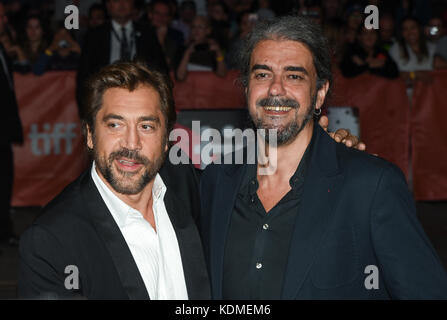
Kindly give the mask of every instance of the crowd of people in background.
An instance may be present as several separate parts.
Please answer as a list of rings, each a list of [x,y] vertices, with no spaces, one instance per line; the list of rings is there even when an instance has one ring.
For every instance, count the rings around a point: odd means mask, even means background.
[[[0,34],[0,42],[12,61],[16,72],[40,75],[48,71],[83,69],[83,51],[94,54],[100,44],[91,41],[91,35],[115,18],[111,6],[119,7],[123,3],[128,3],[131,10],[129,18],[140,27],[135,30],[155,39],[164,58],[163,67],[179,81],[184,81],[190,71],[209,71],[224,77],[228,70],[237,69],[240,43],[258,21],[286,14],[299,14],[307,16],[321,24],[331,45],[334,64],[345,77],[354,77],[366,73],[388,78],[402,77],[410,88],[415,81],[430,81],[430,70],[447,68],[447,1],[441,0],[368,0],[286,0],[282,1],[254,0],[112,0],[65,1],[45,0],[36,1],[10,0],[4,1],[8,23]],[[63,8],[69,4],[81,5],[80,30],[65,30]],[[365,7],[371,4],[379,8],[380,26],[378,30],[365,28]],[[135,49],[129,48],[130,57]],[[118,35],[121,45],[123,39]],[[130,32],[129,39],[133,39]]]

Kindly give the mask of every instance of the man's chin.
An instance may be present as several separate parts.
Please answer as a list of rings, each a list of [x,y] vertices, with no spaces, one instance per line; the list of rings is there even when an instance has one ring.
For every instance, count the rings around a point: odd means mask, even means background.
[[[115,176],[108,181],[114,190],[119,193],[128,195],[132,195],[140,193],[146,186],[150,182],[142,176],[144,174],[139,174],[141,175],[130,177],[125,177]]]

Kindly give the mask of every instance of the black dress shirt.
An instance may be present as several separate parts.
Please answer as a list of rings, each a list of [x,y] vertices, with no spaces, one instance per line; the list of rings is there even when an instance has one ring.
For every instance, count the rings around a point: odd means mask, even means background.
[[[299,207],[306,173],[314,139],[312,138],[296,171],[289,181],[291,189],[270,211],[266,212],[256,193],[258,188],[257,173],[257,164],[247,165],[246,170],[235,204],[231,219],[225,250],[223,280],[223,299],[280,299],[290,243],[296,217],[299,212]]]

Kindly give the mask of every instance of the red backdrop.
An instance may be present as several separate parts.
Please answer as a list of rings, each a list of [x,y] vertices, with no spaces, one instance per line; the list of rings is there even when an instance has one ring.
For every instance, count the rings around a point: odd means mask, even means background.
[[[23,125],[25,142],[23,146],[14,148],[14,182],[12,206],[37,206],[45,204],[61,191],[69,182],[73,181],[86,166],[86,159],[77,108],[74,95],[75,79],[74,73],[48,73],[40,77],[16,74],[15,79],[16,92],[21,120]]]
[[[397,164],[408,175],[410,143],[412,152],[412,166],[414,178],[414,195],[417,200],[447,200],[447,127],[442,123],[447,117],[447,104],[443,96],[447,86],[447,72],[434,72],[432,84],[419,84],[414,88],[413,106],[410,110],[404,84],[399,80],[393,81],[366,75],[353,79],[345,79],[339,75],[335,76],[334,89],[330,105],[353,106],[360,110],[361,139],[367,144],[367,150]],[[15,78],[16,92],[19,104],[20,114],[24,127],[25,142],[24,146],[14,148],[15,156],[15,178],[12,205],[17,206],[44,205],[82,172],[87,166],[87,162],[74,95],[75,75],[72,71],[59,73],[48,73],[40,77],[16,74]],[[187,81],[175,84],[174,93],[177,109],[241,108],[245,104],[243,91],[236,81],[237,73],[229,73],[224,79],[205,72],[198,72],[189,74]]]
[[[416,199],[425,200],[438,200],[447,199],[447,127],[446,123],[447,117],[447,100],[445,95],[447,88],[447,72],[433,72],[433,83],[429,84],[417,83],[413,93],[413,106],[411,112],[411,126],[412,162],[414,173],[414,191]]]

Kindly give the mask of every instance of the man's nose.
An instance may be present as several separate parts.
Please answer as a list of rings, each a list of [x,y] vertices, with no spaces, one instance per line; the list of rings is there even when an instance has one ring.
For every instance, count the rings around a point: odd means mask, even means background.
[[[269,95],[272,96],[282,96],[286,94],[285,89],[283,83],[282,77],[278,76],[274,76],[270,85],[269,90]]]
[[[140,135],[136,126],[128,126],[123,141],[125,145],[126,148],[132,150],[141,150],[142,148],[141,139]]]

